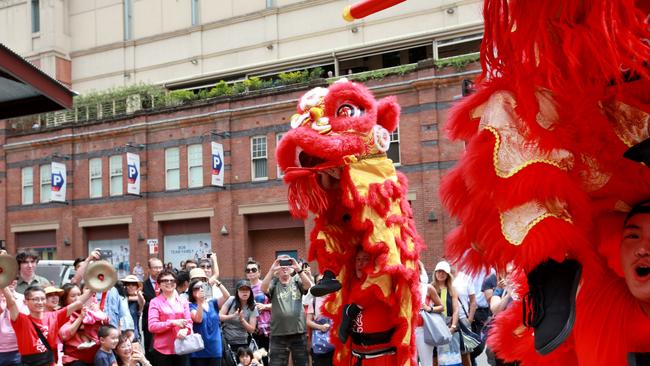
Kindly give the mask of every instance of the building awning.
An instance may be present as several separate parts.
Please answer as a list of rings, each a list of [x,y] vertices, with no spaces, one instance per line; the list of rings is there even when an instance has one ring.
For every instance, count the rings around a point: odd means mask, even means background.
[[[0,43],[0,119],[10,118],[53,111],[63,109],[68,109],[72,107],[74,92],[33,65],[4,45]]]

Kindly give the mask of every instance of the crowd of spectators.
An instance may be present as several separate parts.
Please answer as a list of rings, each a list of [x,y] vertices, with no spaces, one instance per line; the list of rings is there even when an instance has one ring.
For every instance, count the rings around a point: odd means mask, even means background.
[[[74,260],[75,273],[69,282],[58,288],[45,278],[37,274],[38,254],[31,251],[21,252],[15,257],[19,268],[17,279],[0,291],[0,366],[82,366],[93,365],[102,366],[171,365],[175,366],[286,365],[291,361],[295,366],[332,365],[333,350],[318,344],[317,353],[310,339],[328,339],[331,320],[320,313],[322,298],[313,298],[307,291],[315,283],[308,264],[286,256],[276,259],[263,278],[261,265],[250,257],[232,292],[220,281],[217,254],[213,253],[199,260],[187,259],[178,269],[154,257],[149,259],[144,269],[138,262],[130,274],[122,278],[104,293],[94,293],[84,282],[84,275],[89,264],[100,259],[101,250],[93,250],[87,258]],[[176,353],[175,343],[194,333],[200,335],[204,345],[203,349],[184,355]],[[320,332],[318,337],[312,337],[310,332]]]

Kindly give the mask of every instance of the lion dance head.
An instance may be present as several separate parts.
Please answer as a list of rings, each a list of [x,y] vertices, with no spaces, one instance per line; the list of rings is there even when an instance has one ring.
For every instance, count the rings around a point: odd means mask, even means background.
[[[297,112],[291,119],[291,130],[283,136],[277,149],[277,162],[285,173],[284,180],[289,186],[289,203],[291,212],[295,217],[306,218],[309,210],[319,215],[325,212],[336,195],[337,183],[340,176],[340,167],[355,159],[375,154],[386,153],[390,144],[390,133],[394,131],[398,124],[400,108],[392,96],[377,100],[365,86],[342,78],[328,88],[318,87],[311,90],[301,97],[297,106]]]

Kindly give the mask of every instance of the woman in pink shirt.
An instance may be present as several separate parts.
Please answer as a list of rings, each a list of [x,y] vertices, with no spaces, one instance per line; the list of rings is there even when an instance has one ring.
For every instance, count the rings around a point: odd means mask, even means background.
[[[21,357],[18,351],[18,346],[15,332],[11,324],[11,320],[4,294],[0,292],[0,365],[5,366],[22,366]],[[15,279],[8,287],[13,295],[18,306],[21,312],[29,314],[29,312],[24,305],[24,296],[14,291],[17,282]]]
[[[176,276],[172,271],[165,269],[158,276],[157,281],[162,293],[152,300],[149,307],[148,320],[148,329],[153,335],[153,358],[152,363],[157,366],[185,366],[189,365],[189,355],[176,355],[174,349],[174,341],[177,339],[183,339],[191,332],[192,324],[189,308],[187,301],[181,299],[175,290],[176,284]]]

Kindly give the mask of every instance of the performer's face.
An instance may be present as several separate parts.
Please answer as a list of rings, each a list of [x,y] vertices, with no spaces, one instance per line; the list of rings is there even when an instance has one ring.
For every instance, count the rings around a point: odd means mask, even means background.
[[[367,266],[370,261],[370,256],[367,252],[360,250],[357,254],[355,258],[355,266],[357,277],[361,277],[363,273],[363,269]]]
[[[645,304],[644,308],[650,310],[650,214],[642,213],[631,216],[624,227],[620,250],[621,254],[621,262],[624,273],[627,286],[634,297],[640,300]]]

